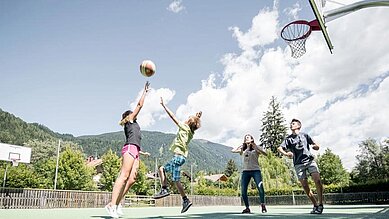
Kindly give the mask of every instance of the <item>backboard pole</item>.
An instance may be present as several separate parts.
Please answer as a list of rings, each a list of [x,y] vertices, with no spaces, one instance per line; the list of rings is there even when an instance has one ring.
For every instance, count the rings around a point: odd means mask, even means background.
[[[61,140],[60,139],[58,144],[57,151],[57,155],[56,166],[55,175],[54,186],[54,190],[56,190],[57,183],[58,169],[59,158],[60,144]]]
[[[3,188],[5,188],[6,182],[7,172],[8,168],[8,164],[6,162],[6,168],[4,173],[3,182]]]
[[[388,6],[389,6],[389,0],[364,0],[366,1],[362,1],[347,5],[328,11],[323,14],[324,19],[324,23],[329,22],[345,15],[349,14],[349,13],[357,11],[361,9],[373,7]]]

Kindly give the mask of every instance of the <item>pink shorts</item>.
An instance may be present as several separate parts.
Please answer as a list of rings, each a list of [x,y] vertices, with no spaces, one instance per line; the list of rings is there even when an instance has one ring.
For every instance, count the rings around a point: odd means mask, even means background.
[[[128,152],[135,160],[139,160],[139,155],[140,147],[136,145],[130,144],[126,144],[128,145],[124,145],[121,152],[122,154],[122,156],[126,153]]]

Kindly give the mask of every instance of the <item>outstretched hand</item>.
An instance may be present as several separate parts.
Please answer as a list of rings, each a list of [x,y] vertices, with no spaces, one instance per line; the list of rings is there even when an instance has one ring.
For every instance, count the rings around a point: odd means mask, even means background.
[[[160,104],[163,106],[165,106],[164,102],[162,97],[160,97]]]
[[[150,87],[150,83],[148,80],[145,85],[144,90],[146,93],[150,90],[149,85]]]

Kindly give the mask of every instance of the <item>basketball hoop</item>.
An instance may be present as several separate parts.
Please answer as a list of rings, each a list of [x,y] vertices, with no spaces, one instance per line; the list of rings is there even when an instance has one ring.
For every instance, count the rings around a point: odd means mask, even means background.
[[[305,46],[305,42],[307,38],[308,38],[312,31],[316,31],[321,30],[321,29],[317,20],[310,21],[310,22],[303,20],[298,20],[292,22],[288,24],[282,29],[281,34],[282,39],[288,44],[291,49],[292,54],[290,55],[294,58],[298,58],[305,54],[306,51]]]
[[[19,159],[12,159],[11,162],[12,162],[12,166],[16,167],[16,165],[17,167],[19,163]]]
[[[9,153],[9,160],[11,160],[12,164],[12,166],[18,166],[21,156],[20,153],[10,152]]]

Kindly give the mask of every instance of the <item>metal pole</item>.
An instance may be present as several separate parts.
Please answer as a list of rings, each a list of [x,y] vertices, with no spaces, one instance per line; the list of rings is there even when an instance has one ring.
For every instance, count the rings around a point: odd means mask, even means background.
[[[324,12],[324,18],[325,22],[329,22],[343,16],[348,14],[365,8],[374,7],[389,6],[389,0],[366,0],[364,1],[356,2],[352,4],[343,6],[326,12]]]
[[[57,183],[58,169],[59,157],[60,145],[60,141],[62,140],[59,140],[59,143],[57,149],[57,157],[56,164],[55,177],[54,186],[54,190],[56,190]]]
[[[5,188],[7,174],[8,166],[7,162],[6,164],[6,168],[4,173],[3,184],[3,188]]]
[[[157,173],[158,169],[157,164],[157,156],[155,159],[155,169],[154,184],[154,194],[156,194],[157,190],[156,191],[157,187],[156,189],[157,185],[157,180],[156,182],[157,178]]]
[[[190,183],[191,187],[191,197],[193,194],[193,164],[191,164],[191,171],[190,175],[191,177],[191,185]]]

